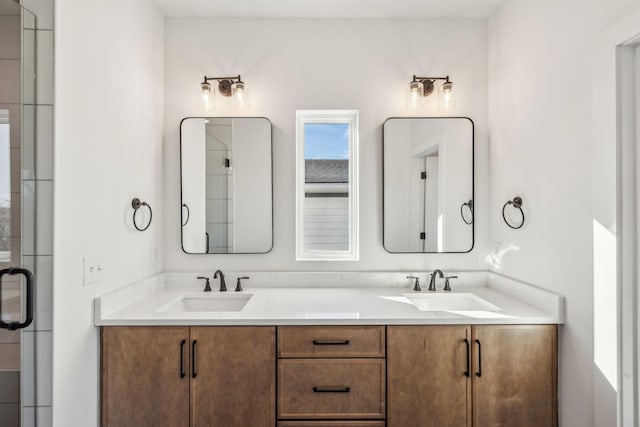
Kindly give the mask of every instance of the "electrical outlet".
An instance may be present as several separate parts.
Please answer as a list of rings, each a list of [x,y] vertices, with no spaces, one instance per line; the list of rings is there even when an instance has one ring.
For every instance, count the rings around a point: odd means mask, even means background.
[[[105,271],[103,259],[101,256],[94,256],[92,257],[84,257],[83,260],[84,269],[83,280],[84,285],[86,285],[105,279]]]

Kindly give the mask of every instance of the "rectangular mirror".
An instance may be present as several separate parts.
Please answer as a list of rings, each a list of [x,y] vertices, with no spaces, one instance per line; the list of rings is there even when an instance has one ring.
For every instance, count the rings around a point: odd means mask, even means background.
[[[353,110],[323,110],[311,111],[297,111],[296,121],[296,192],[296,260],[358,260],[358,187],[357,183],[358,169],[358,112]]]
[[[267,118],[232,117],[183,118],[180,127],[181,162],[181,223],[183,252],[194,254],[224,254],[265,253],[271,250],[273,243],[272,170],[271,123]]]
[[[391,118],[386,120],[383,127],[383,246],[389,253],[464,253],[472,250],[474,242],[474,124],[470,118]]]

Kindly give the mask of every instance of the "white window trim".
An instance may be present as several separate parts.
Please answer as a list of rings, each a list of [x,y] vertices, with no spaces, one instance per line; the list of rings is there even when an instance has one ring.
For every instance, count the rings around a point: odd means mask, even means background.
[[[358,110],[297,110],[296,115],[296,261],[357,261],[359,257],[359,200],[358,191],[359,187],[358,178],[359,174],[358,163],[358,144],[359,140],[358,127]],[[348,124],[350,132],[349,137],[349,248],[345,250],[304,250],[304,210],[305,188],[305,169],[304,126],[308,123]]]

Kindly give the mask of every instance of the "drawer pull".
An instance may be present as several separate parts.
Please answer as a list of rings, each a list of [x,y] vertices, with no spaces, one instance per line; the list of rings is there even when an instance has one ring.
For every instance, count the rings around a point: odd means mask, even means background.
[[[344,345],[348,345],[350,344],[350,340],[313,340],[313,345],[320,346],[327,346]]]
[[[349,393],[350,391],[350,387],[313,387],[313,392],[316,393]]]

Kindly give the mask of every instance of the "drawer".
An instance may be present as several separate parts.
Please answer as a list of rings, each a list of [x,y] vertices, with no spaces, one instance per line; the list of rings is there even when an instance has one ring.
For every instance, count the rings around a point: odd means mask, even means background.
[[[385,421],[282,421],[277,424],[277,427],[385,427]]]
[[[385,328],[381,326],[286,326],[278,328],[278,358],[304,358],[355,357],[385,357]]]
[[[278,363],[278,419],[385,419],[385,359],[280,359]]]

